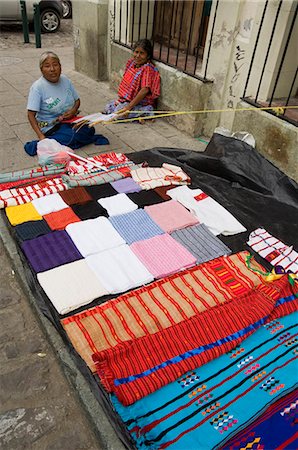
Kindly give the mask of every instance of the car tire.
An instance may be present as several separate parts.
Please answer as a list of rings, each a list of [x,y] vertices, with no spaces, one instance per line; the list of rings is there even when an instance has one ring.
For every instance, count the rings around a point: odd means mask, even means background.
[[[68,19],[72,17],[72,6],[70,2],[66,0],[62,0],[63,12],[63,17],[64,19]]]
[[[41,27],[41,31],[45,33],[53,33],[59,30],[60,26],[60,19],[59,14],[54,10],[50,9],[46,9],[42,11],[41,11],[40,15]]]

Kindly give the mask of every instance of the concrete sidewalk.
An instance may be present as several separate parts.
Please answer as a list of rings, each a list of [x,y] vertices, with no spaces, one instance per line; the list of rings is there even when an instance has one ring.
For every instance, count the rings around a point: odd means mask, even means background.
[[[4,449],[37,449],[58,450],[77,449],[92,450],[104,448],[118,450],[123,448],[84,379],[77,369],[72,359],[56,331],[36,307],[34,297],[28,288],[17,252],[1,214],[0,219],[0,261],[2,269],[0,276],[0,381],[1,388],[0,401],[0,447]],[[1,117],[0,140],[0,171],[4,172],[37,166],[37,158],[27,156],[22,147],[25,142],[36,138],[27,121],[26,110],[27,95],[31,85],[40,75],[38,64],[39,55],[46,49],[24,48],[7,48],[0,51],[0,113]],[[112,151],[127,153],[157,147],[185,148],[202,152],[207,144],[184,134],[161,119],[142,125],[136,123],[98,125],[95,130],[109,138],[110,146],[87,146],[76,153],[85,156]],[[63,72],[72,80],[80,95],[82,115],[101,111],[104,105],[115,96],[106,83],[96,82],[73,70],[73,47],[60,47],[56,49],[61,59]]]

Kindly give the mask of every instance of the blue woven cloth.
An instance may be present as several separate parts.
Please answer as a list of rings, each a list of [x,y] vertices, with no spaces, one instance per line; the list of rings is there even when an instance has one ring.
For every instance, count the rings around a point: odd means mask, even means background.
[[[139,449],[151,449],[168,448],[177,450],[192,449],[209,449],[221,447],[233,434],[254,420],[270,404],[294,389],[297,382],[297,343],[296,339],[298,314],[294,313],[268,323],[259,329],[232,351],[191,372],[187,373],[173,382],[127,407],[123,406],[113,394],[112,398],[113,404],[135,440]],[[272,434],[280,431],[272,429]]]
[[[158,235],[164,234],[164,232],[150,217],[143,209],[137,209],[137,210],[124,214],[116,216],[110,217],[109,219],[112,224],[123,238],[129,245],[135,242],[151,238]]]

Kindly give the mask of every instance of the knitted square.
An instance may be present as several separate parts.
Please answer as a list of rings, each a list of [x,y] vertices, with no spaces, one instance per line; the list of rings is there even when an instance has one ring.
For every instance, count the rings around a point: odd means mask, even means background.
[[[62,230],[66,228],[66,226],[72,223],[79,222],[80,218],[76,215],[70,207],[68,207],[68,208],[45,215],[44,214],[44,218],[52,230]]]
[[[143,189],[130,177],[126,177],[128,178],[121,179],[111,183],[111,184],[115,190],[119,193],[130,193],[139,192]]]
[[[42,220],[42,217],[38,212],[31,202],[15,206],[10,206],[5,208],[5,210],[7,217],[9,221],[13,226],[29,221],[33,221]]]
[[[43,197],[33,200],[32,203],[38,212],[39,214],[44,215],[63,209],[68,207],[68,206],[63,200],[60,196],[58,192],[53,194],[47,195]]]
[[[110,196],[117,194],[117,192],[112,186],[109,182],[104,184],[92,186],[86,186],[85,188],[86,190],[91,196],[94,200],[98,200],[98,199]]]
[[[36,221],[32,221],[26,222],[22,224],[16,225],[15,229],[18,239],[22,241],[29,240],[48,233],[52,231],[45,220],[38,220]]]
[[[161,203],[164,201],[153,189],[146,191],[144,190],[138,193],[135,193],[127,194],[129,198],[141,208],[150,205]]]
[[[83,186],[78,186],[78,187],[63,191],[62,191],[58,194],[61,196],[65,203],[69,205],[82,204],[92,200],[91,196]]]
[[[71,207],[75,214],[82,220],[93,219],[102,216],[108,217],[108,213],[107,213],[106,209],[99,205],[97,201],[92,201],[82,204],[72,205]]]
[[[145,207],[145,210],[150,216],[163,230],[167,232],[171,232],[175,230],[187,227],[199,223],[198,219],[192,214],[182,205],[176,201],[171,200],[157,205],[153,205]]]
[[[113,216],[127,213],[137,209],[138,207],[126,194],[122,193],[116,195],[104,198],[98,199],[98,203],[107,210],[109,216]]]

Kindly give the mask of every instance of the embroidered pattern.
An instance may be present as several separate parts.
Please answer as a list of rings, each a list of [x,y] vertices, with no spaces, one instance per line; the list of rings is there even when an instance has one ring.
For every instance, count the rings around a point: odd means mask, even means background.
[[[278,320],[274,320],[265,325],[265,328],[271,333],[269,334],[273,334],[277,332],[284,327]]]
[[[213,418],[210,422],[210,423],[214,428],[214,429],[220,431],[218,432],[222,433],[228,430],[235,424],[239,422],[236,418],[235,420],[233,415],[229,415],[228,411],[225,411],[225,412],[214,417]]]
[[[276,380],[274,376],[270,376],[265,382],[261,384],[260,389],[267,391],[279,383],[279,380]]]
[[[207,386],[207,384],[206,386],[205,384],[201,386],[196,389],[187,395],[191,398],[195,396],[205,390],[206,390]]]
[[[232,360],[232,358],[236,358],[238,357],[240,353],[244,352],[245,349],[239,345],[235,347],[232,351],[228,352],[227,353]]]
[[[192,373],[188,373],[184,376],[177,380],[181,387],[184,388],[189,386],[189,385],[194,383],[194,382],[199,380],[199,376],[194,372],[190,372]]]
[[[238,364],[237,365],[238,368],[242,368],[244,366],[248,364],[254,359],[253,356],[254,355],[251,355],[249,356],[243,360]]]

